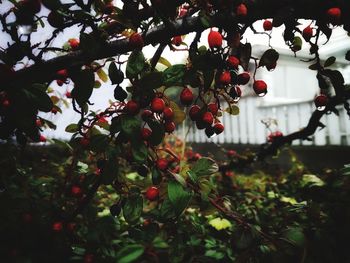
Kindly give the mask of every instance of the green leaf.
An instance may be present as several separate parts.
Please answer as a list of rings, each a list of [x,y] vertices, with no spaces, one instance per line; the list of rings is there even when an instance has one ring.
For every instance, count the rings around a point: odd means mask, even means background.
[[[180,87],[183,83],[182,82],[184,74],[185,74],[186,66],[182,64],[177,64],[168,68],[164,71],[163,72],[163,77],[164,85],[168,87],[173,86],[180,85]]]
[[[193,165],[192,170],[197,176],[201,176],[210,175],[218,171],[219,168],[218,167],[217,163],[213,160],[210,158],[204,157],[200,159]]]
[[[109,144],[109,138],[107,135],[103,134],[99,134],[95,135],[90,138],[90,142],[89,146],[91,150],[97,152],[101,152],[105,151],[105,150]]]
[[[272,68],[276,67],[274,66],[279,58],[279,53],[274,49],[267,49],[269,50],[265,51],[261,58],[259,62],[259,67],[260,67],[264,66],[268,68]]]
[[[130,138],[136,137],[134,136],[139,136],[141,127],[141,123],[140,119],[136,118],[137,117],[126,115],[122,115],[124,116],[120,116],[120,121],[121,129],[124,133],[124,134]]]
[[[129,263],[134,262],[138,259],[143,255],[145,249],[144,246],[137,244],[134,244],[125,246],[119,251],[116,256],[117,260],[117,263]]]
[[[303,42],[301,38],[297,36],[295,38],[294,36],[293,45],[293,49],[294,51],[298,51],[302,49],[302,46]]]
[[[23,89],[23,91],[25,95],[29,100],[34,105],[36,106],[38,110],[45,112],[50,112],[53,107],[53,103],[51,99],[47,94],[46,91],[41,88],[38,87],[40,86],[32,86],[31,89]]]
[[[185,208],[186,208],[190,201],[192,196],[192,193],[185,190],[181,184],[176,181],[170,181],[168,184],[168,196],[170,201],[174,207],[175,211],[177,215],[180,215]]]
[[[134,50],[129,57],[128,60],[126,68],[126,74],[127,78],[132,79],[138,76],[143,70],[145,66],[145,58],[142,52],[138,50]]]
[[[155,120],[150,120],[147,122],[152,131],[152,133],[149,139],[150,144],[151,144],[154,146],[158,145],[162,142],[165,135],[165,133],[164,126],[160,123]]]
[[[296,246],[299,247],[303,247],[305,243],[305,237],[303,231],[303,229],[299,227],[292,227],[294,228],[289,228],[285,233],[284,235],[287,240],[288,240]]]
[[[69,124],[65,129],[65,131],[70,133],[74,133],[78,131],[78,125],[76,124]]]
[[[108,69],[108,74],[112,84],[114,84],[119,83],[119,79],[118,74],[119,76],[119,70],[114,62],[111,62]]]
[[[145,74],[140,80],[139,85],[143,91],[144,90],[157,89],[162,86],[163,82],[163,73],[161,72],[152,72]]]
[[[108,81],[108,77],[104,70],[101,68],[98,70],[97,69],[97,74],[100,79],[104,82],[107,82]]]
[[[158,61],[158,63],[162,64],[167,67],[171,67],[171,63],[166,59],[164,57],[160,57]]]
[[[74,87],[72,91],[72,96],[77,102],[81,107],[88,101],[92,93],[95,83],[95,78],[93,70],[89,69],[85,69],[81,71],[75,76],[74,77]]]
[[[142,162],[146,161],[148,154],[148,149],[144,143],[140,141],[136,140],[132,141],[132,153],[134,158],[136,162],[138,162],[142,163]]]
[[[206,28],[209,28],[211,24],[211,20],[210,17],[205,14],[205,12],[200,12],[199,17],[200,15],[200,21],[202,25]]]
[[[240,111],[238,106],[234,105],[231,105],[231,107],[226,108],[225,111],[226,112],[232,115],[239,115]]]
[[[133,224],[137,223],[141,216],[143,207],[143,201],[142,197],[138,194],[131,194],[126,200],[123,206],[123,215],[125,219],[128,223]]]
[[[336,58],[333,56],[329,57],[326,61],[325,60],[324,67],[328,67],[332,65],[336,62]]]
[[[110,129],[110,133],[112,136],[121,131],[121,122],[119,116],[115,116],[117,117],[113,117],[111,121]]]
[[[161,184],[160,183],[162,179],[162,177],[160,171],[158,169],[154,168],[153,170],[152,168],[152,173],[151,175],[152,179],[152,183],[155,185]]]
[[[309,174],[305,174],[302,176],[301,185],[303,187],[307,186],[309,187],[316,186],[320,187],[325,185],[324,181],[323,181],[318,177],[315,175]]]

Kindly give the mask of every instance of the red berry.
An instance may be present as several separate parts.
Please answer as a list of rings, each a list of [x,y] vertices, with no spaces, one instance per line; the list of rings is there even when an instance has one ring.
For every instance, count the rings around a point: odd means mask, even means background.
[[[223,38],[221,34],[219,32],[211,30],[209,34],[208,35],[208,44],[211,49],[216,48],[220,48],[222,45]]]
[[[146,197],[149,201],[153,201],[157,199],[158,199],[159,195],[159,189],[157,187],[153,186],[151,187],[149,187],[146,192]]]
[[[126,105],[126,109],[128,113],[132,115],[136,115],[139,111],[140,108],[138,103],[132,100],[130,101],[128,101]]]
[[[57,114],[58,110],[56,107],[54,107],[51,109],[51,113],[56,114]]]
[[[69,39],[68,42],[70,46],[73,50],[75,50],[79,48],[79,40],[72,38],[74,39]]]
[[[237,7],[236,12],[237,16],[243,17],[247,16],[248,11],[246,6],[245,4],[241,4]]]
[[[225,71],[221,73],[220,78],[220,80],[219,78],[221,84],[223,85],[227,85],[231,83],[231,75],[229,71]]]
[[[42,135],[40,135],[39,141],[42,142],[46,142],[46,137]]]
[[[134,48],[137,49],[141,49],[144,45],[144,41],[142,36],[138,33],[134,33],[130,36],[129,41],[130,45]]]
[[[278,131],[274,132],[273,132],[269,134],[267,138],[268,142],[272,142],[276,139],[283,136],[282,132]]]
[[[191,104],[193,100],[193,92],[187,87],[183,89],[180,95],[180,100],[182,104],[187,106]]]
[[[329,19],[329,22],[335,25],[339,24],[341,17],[341,9],[336,7],[332,8],[331,8],[327,10],[327,14]]]
[[[238,68],[240,61],[237,57],[233,56],[229,56],[227,60],[228,64],[233,68],[236,69],[238,69]]]
[[[159,113],[163,112],[163,111],[165,107],[165,103],[163,99],[159,98],[154,98],[151,103],[151,110],[154,112]]]
[[[237,154],[236,151],[232,150],[228,150],[230,151],[227,151],[227,156],[229,157],[233,157]]]
[[[164,171],[168,168],[168,162],[165,158],[161,158],[156,161],[156,165],[159,170]]]
[[[180,18],[185,16],[187,14],[188,10],[187,8],[181,8],[179,12],[179,15],[178,15]]]
[[[240,85],[245,85],[249,82],[250,78],[250,74],[248,72],[244,72],[240,74],[237,77],[237,83]]]
[[[6,99],[2,102],[2,106],[5,108],[9,107],[10,105],[10,101]]]
[[[218,107],[217,103],[209,103],[207,107],[208,107],[208,111],[209,111],[214,115],[216,115],[218,112]]]
[[[42,125],[42,123],[40,119],[37,119],[36,121],[36,125],[37,127],[41,127]]]
[[[225,176],[230,177],[234,176],[234,172],[230,170],[229,170],[225,172]]]
[[[57,71],[57,73],[56,73],[59,80],[66,80],[68,77],[68,71],[66,69],[62,69],[62,70]]]
[[[147,109],[145,109],[142,113],[142,115],[141,113],[142,120],[146,121],[153,116],[153,112]]]
[[[309,41],[313,35],[313,29],[309,26],[307,26],[303,31],[302,36],[303,34],[304,39],[307,41]]]
[[[141,136],[143,140],[148,140],[150,137],[152,133],[152,131],[150,129],[146,128],[142,128],[141,132]]]
[[[164,107],[163,113],[164,119],[169,120],[173,119],[174,115],[174,113],[172,109],[173,108],[167,107],[165,109]]]
[[[84,257],[84,263],[93,263],[94,261],[94,255],[92,254],[86,254]]]
[[[52,230],[56,232],[61,232],[63,229],[63,223],[59,221],[58,222],[54,222],[52,225]]]
[[[200,107],[198,105],[194,105],[190,108],[189,115],[192,121],[194,121],[198,118],[198,114],[200,111]]]
[[[224,130],[224,125],[221,123],[216,123],[214,126],[214,131],[217,135],[222,133]]]
[[[182,42],[182,37],[180,36],[175,36],[172,40],[172,44],[176,46],[180,46]]]
[[[67,91],[65,94],[65,95],[67,98],[71,98],[72,96],[71,97],[71,92]]]
[[[82,190],[81,187],[77,186],[72,186],[71,189],[71,194],[74,196],[80,196],[82,194]]]
[[[255,92],[258,96],[264,96],[267,92],[267,84],[262,80],[256,80],[253,85],[253,88]]]
[[[327,105],[328,101],[328,97],[326,95],[320,94],[322,95],[317,96],[314,101],[315,104],[317,108],[319,108],[323,110]]]
[[[212,124],[214,120],[213,114],[210,112],[205,112],[202,117],[202,121],[208,125],[212,125]]]
[[[87,147],[88,146],[90,142],[88,138],[84,137],[83,136],[80,140],[80,145],[84,147]]]
[[[271,31],[273,27],[273,23],[269,20],[265,20],[263,23],[263,27],[265,31]]]
[[[170,121],[168,122],[166,122],[165,125],[165,131],[169,133],[171,133],[175,130],[176,126],[174,122]]]

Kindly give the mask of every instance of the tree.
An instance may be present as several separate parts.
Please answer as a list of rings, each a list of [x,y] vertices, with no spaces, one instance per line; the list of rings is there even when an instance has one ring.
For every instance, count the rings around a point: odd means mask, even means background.
[[[333,28],[343,26],[344,30],[349,31],[350,25],[346,18],[350,9],[349,1],[277,1],[273,0],[237,1],[203,0],[199,1],[125,0],[117,5],[109,1],[87,1],[77,0],[70,3],[62,3],[58,0],[23,0],[18,2],[14,1],[0,15],[3,33],[12,39],[1,51],[0,78],[0,138],[6,140],[15,137],[18,144],[25,147],[27,141],[38,142],[47,140],[40,133],[44,127],[54,128],[54,124],[38,116],[39,112],[59,112],[58,97],[50,96],[52,82],[62,85],[69,80],[73,87],[71,94],[67,94],[75,110],[81,117],[79,123],[69,125],[65,130],[74,133],[68,147],[72,156],[61,186],[80,200],[66,205],[58,201],[52,227],[54,232],[60,232],[86,210],[100,186],[112,188],[120,197],[110,210],[114,214],[119,214],[122,209],[125,220],[131,225],[136,224],[143,212],[143,198],[141,193],[147,185],[134,182],[131,186],[123,177],[123,167],[129,166],[141,176],[151,175],[153,186],[145,192],[144,197],[152,202],[156,200],[160,207],[149,215],[162,222],[176,220],[181,215],[192,199],[199,198],[206,206],[210,205],[222,212],[224,216],[234,221],[241,227],[241,238],[251,239],[254,233],[277,247],[275,238],[253,225],[229,207],[219,193],[215,193],[206,177],[218,171],[226,172],[239,163],[249,163],[264,159],[267,155],[276,154],[278,148],[297,139],[307,139],[321,126],[320,119],[327,112],[337,112],[335,106],[342,103],[350,116],[349,91],[340,72],[327,68],[335,62],[334,56],[322,62],[318,50],[321,35],[331,38]],[[188,164],[183,163],[183,156],[161,146],[167,133],[171,134],[186,118],[193,120],[197,129],[204,129],[208,136],[221,133],[224,128],[219,119],[220,114],[232,113],[241,95],[240,85],[245,85],[251,80],[256,96],[264,96],[268,89],[265,82],[248,73],[249,62],[253,61],[256,68],[263,67],[272,71],[278,64],[279,53],[270,46],[260,59],[252,57],[250,43],[243,43],[244,32],[249,28],[257,34],[268,34],[274,28],[284,25],[283,38],[291,50],[297,54],[304,41],[310,45],[310,52],[314,57],[310,69],[316,71],[321,94],[314,100],[317,108],[305,129],[288,135],[276,134],[254,155],[218,166],[212,159],[204,158]],[[110,80],[115,87],[114,99],[109,108],[96,112],[89,110],[90,98],[94,87],[98,84],[97,77],[103,81]],[[175,50],[183,44],[181,36],[195,31],[195,37],[188,49],[188,64],[171,65],[161,55],[167,46]],[[75,179],[75,175],[89,172],[79,162],[87,153],[91,155],[98,169],[98,175],[84,184],[84,190]],[[136,243],[122,249],[118,255],[126,262],[138,259],[144,252],[144,247]],[[74,26],[78,26],[81,34],[74,39],[69,39],[64,47],[51,46],[60,33],[68,30]],[[31,41],[32,32],[45,30],[49,25],[54,29],[50,38],[38,43]],[[146,61],[142,52],[143,47],[150,44],[158,46],[151,61]],[[202,32],[210,28],[207,46],[197,46]],[[178,88],[179,105],[168,96],[165,90]],[[120,57],[123,53],[128,55],[126,70],[122,73]],[[313,22],[307,28],[300,28],[298,19],[309,19]],[[254,21],[265,20],[262,30],[254,28]],[[126,76],[131,85],[124,90],[120,85]],[[164,71],[155,70],[158,62],[168,65]],[[69,254],[67,245],[62,241],[63,256]],[[54,54],[54,58],[43,60],[44,54]],[[170,169],[171,165],[179,167],[180,171]],[[47,17],[39,12],[48,9]],[[89,262],[89,254],[85,254],[85,262]],[[108,66],[108,77],[104,70]],[[331,96],[331,90],[335,90],[335,95]],[[293,234],[299,235],[297,229]]]

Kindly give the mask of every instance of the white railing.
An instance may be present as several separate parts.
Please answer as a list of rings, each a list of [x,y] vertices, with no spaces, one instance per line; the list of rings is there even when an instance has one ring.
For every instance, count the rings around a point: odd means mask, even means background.
[[[208,139],[203,130],[194,129],[190,129],[187,140],[191,142],[203,143],[208,142],[242,144],[260,144],[266,142],[266,138],[269,132],[261,121],[269,118],[276,119],[278,124],[278,130],[284,134],[288,134],[296,131],[306,126],[312,113],[315,109],[314,102],[310,101],[287,103],[278,103],[266,105],[257,105],[262,102],[253,97],[247,97],[241,99],[238,104],[240,111],[240,115],[234,116],[224,113],[221,120],[225,127],[225,131],[221,134]],[[303,140],[294,141],[292,145],[350,145],[350,122],[349,117],[343,107],[339,105],[339,117],[333,113],[322,117],[321,122],[327,126],[323,129],[318,129],[315,134],[311,137],[312,141]],[[181,132],[181,129],[177,132]]]

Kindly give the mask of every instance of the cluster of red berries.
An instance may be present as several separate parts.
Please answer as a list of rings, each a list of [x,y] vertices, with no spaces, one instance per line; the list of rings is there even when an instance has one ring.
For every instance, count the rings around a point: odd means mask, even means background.
[[[67,69],[63,69],[56,72],[56,79],[57,85],[61,86],[67,82],[67,79],[69,75]]]
[[[273,142],[277,139],[283,137],[283,133],[279,131],[274,131],[276,132],[271,132],[268,136],[267,138],[268,142]]]

